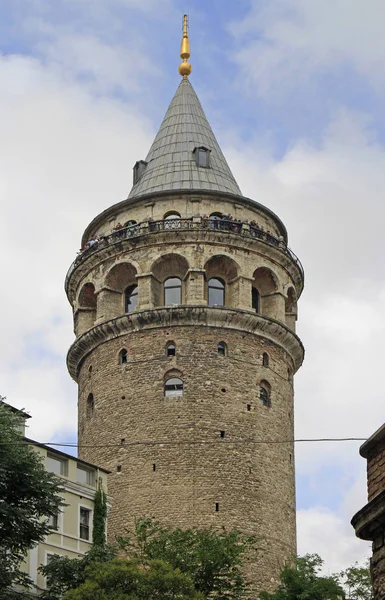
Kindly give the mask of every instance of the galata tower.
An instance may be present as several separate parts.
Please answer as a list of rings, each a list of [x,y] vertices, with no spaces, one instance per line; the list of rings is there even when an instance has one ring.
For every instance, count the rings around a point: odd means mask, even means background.
[[[267,206],[243,196],[218,144],[191,83],[190,47],[185,17],[179,72],[183,76],[145,160],[138,160],[133,169],[133,186],[128,198],[104,210],[86,228],[82,241],[82,250],[66,275],[66,291],[73,310],[76,339],[68,352],[68,369],[79,387],[78,416],[80,458],[111,470],[108,487],[113,501],[108,524],[109,536],[120,534],[140,516],[152,516],[169,526],[237,529],[260,536],[258,558],[249,568],[253,583],[269,587],[275,583],[283,563],[296,552],[294,447],[293,442],[293,376],[303,361],[303,347],[295,332],[297,300],[303,290],[304,276],[300,262],[287,245],[287,231],[279,218]]]

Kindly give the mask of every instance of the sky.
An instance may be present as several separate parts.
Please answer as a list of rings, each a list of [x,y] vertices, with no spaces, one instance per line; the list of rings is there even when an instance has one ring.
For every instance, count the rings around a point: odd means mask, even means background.
[[[295,421],[297,438],[368,437],[384,423],[383,378],[385,311],[384,223],[385,219],[385,60],[383,0],[205,0],[0,0],[0,210],[2,227],[0,261],[2,281],[0,367],[1,394],[12,404],[32,414],[28,435],[43,442],[76,440],[77,387],[66,371],[65,354],[73,339],[72,314],[63,289],[65,275],[78,250],[83,230],[96,214],[129,195],[135,160],[144,159],[180,79],[177,72],[183,12],[189,11],[193,73],[190,79],[243,194],[263,203],[279,215],[289,231],[289,244],[305,266],[305,290],[299,302],[298,332],[306,348],[305,362],[295,377]],[[370,555],[370,544],[356,539],[349,520],[366,502],[366,463],[359,455],[359,442],[297,443],[296,448],[298,553],[318,553],[324,558],[326,572],[338,571]]]

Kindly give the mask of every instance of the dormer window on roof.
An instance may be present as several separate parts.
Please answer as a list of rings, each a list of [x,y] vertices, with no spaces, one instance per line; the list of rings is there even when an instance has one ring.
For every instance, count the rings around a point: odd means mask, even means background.
[[[198,147],[194,147],[193,153],[195,157],[196,163],[198,167],[209,168],[210,166],[210,156],[211,150],[206,147],[202,146]]]
[[[133,183],[134,185],[139,182],[146,169],[148,164],[146,161],[140,160],[135,163],[133,170]]]

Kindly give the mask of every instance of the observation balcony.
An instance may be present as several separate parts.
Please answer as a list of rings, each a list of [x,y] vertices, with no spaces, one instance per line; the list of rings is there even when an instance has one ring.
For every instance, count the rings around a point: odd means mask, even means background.
[[[254,239],[274,247],[281,251],[293,261],[299,270],[302,283],[304,279],[304,272],[303,267],[299,259],[292,250],[288,247],[283,238],[277,238],[260,228],[249,223],[232,220],[197,216],[190,218],[167,219],[154,221],[149,220],[118,229],[107,235],[93,238],[89,241],[71,265],[66,275],[65,286],[67,290],[70,277],[77,267],[91,255],[97,251],[113,245],[125,240],[134,240],[149,235],[155,235],[160,232],[173,234],[185,231],[194,232],[226,233],[232,236],[238,236],[248,239]]]

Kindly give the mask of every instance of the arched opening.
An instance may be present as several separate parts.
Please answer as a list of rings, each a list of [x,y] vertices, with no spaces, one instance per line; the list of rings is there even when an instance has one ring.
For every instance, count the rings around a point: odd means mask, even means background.
[[[278,288],[278,280],[274,273],[269,269],[265,267],[259,267],[254,272],[252,285],[256,292],[252,292],[252,308],[264,316],[283,320],[283,305],[281,308],[280,303],[282,296],[277,294]],[[256,310],[253,304],[255,299],[258,304],[258,310]]]
[[[180,213],[179,213],[176,211],[169,211],[164,215],[163,219],[166,220],[180,219],[181,217]]]
[[[82,308],[96,309],[97,303],[97,298],[95,294],[95,286],[91,283],[86,283],[81,289],[79,296],[79,306]]]
[[[97,297],[95,293],[95,286],[89,282],[84,284],[80,291],[78,299],[78,310],[75,316],[75,327],[76,335],[80,335],[94,326],[97,312]]]
[[[124,313],[131,313],[137,308],[138,300],[138,292],[136,276],[138,271],[131,263],[125,262],[114,265],[105,278],[105,286],[102,291],[102,296],[104,305],[102,312],[105,318],[113,318]]]
[[[89,418],[93,415],[94,411],[94,406],[95,406],[93,394],[91,393],[90,393],[87,398],[86,413],[87,418]]]
[[[127,355],[128,357],[127,349],[123,348],[119,353],[119,363],[122,364],[126,364],[127,362]]]
[[[166,356],[171,357],[176,356],[176,346],[174,342],[168,342],[166,346]]]
[[[133,226],[137,224],[137,221],[132,219],[124,223],[124,227],[129,227]]]
[[[209,306],[225,306],[225,284],[223,280],[218,278],[211,278],[208,282],[208,302]]]
[[[265,367],[269,367],[269,355],[267,353],[263,353],[262,360],[262,365]]]
[[[180,279],[176,277],[172,277],[165,280],[164,285],[164,306],[180,305],[182,302],[182,283]]]
[[[168,230],[175,229],[179,229],[180,227],[180,222],[181,216],[178,212],[174,211],[169,211],[171,212],[166,213],[163,218],[164,220],[164,229]]]
[[[152,273],[152,295],[154,306],[169,305],[178,305],[184,303],[185,291],[185,284],[184,280],[187,274],[189,267],[187,260],[181,255],[172,253],[164,255],[156,260],[151,269]]]
[[[128,313],[132,313],[136,308],[138,300],[138,286],[136,285],[132,285],[125,289],[125,312]]]
[[[261,312],[260,311],[260,296],[259,292],[256,287],[253,286],[252,289],[252,309],[257,313]]]
[[[217,350],[218,354],[222,356],[226,356],[227,354],[227,344],[224,342],[222,341],[218,343]]]
[[[171,357],[176,356],[176,348],[175,344],[171,342],[172,343],[167,344],[166,353],[168,357]]]
[[[166,379],[164,385],[164,393],[165,397],[177,397],[183,395],[183,382],[180,378],[176,377],[171,377]]]
[[[208,282],[206,290],[206,298],[209,305],[225,306],[238,306],[238,289],[237,284],[239,267],[233,259],[224,255],[216,255],[209,259],[205,265],[206,278]]]
[[[296,294],[294,288],[290,287],[287,292],[287,296],[285,299],[285,319],[286,325],[295,331],[295,327],[297,318],[297,303]]]
[[[262,380],[259,385],[259,396],[260,400],[264,406],[269,407],[271,406],[271,388],[270,384],[266,381]]]

